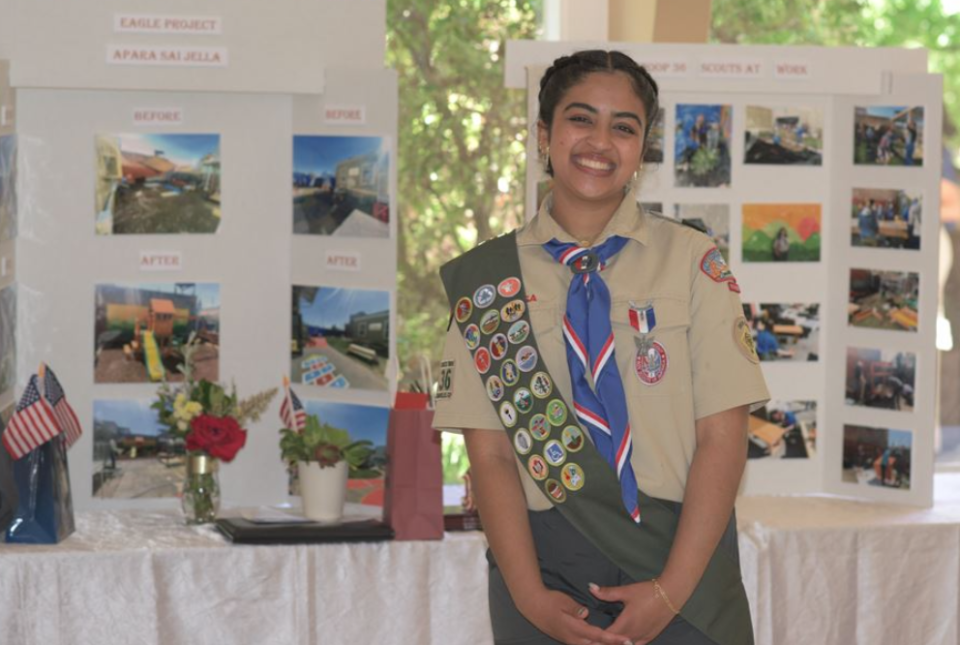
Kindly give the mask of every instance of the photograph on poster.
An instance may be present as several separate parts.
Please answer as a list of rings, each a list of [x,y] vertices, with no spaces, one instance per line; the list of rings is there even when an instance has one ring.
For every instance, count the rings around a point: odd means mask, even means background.
[[[675,156],[675,184],[680,187],[725,187],[730,185],[731,177],[731,164],[730,147],[732,120],[732,106],[726,105],[677,104],[676,109]]]
[[[657,215],[663,215],[663,202],[640,202],[640,205],[644,212]]]
[[[302,399],[307,414],[316,416],[320,422],[348,432],[352,441],[366,440],[372,442],[372,453],[368,460],[357,471],[351,470],[348,479],[346,501],[373,506],[383,506],[385,491],[384,486],[387,461],[386,449],[389,408],[381,407]],[[288,491],[289,495],[300,495],[297,468],[289,469]]]
[[[293,136],[293,229],[296,234],[331,235],[353,237],[389,237],[390,203],[389,186],[390,164],[389,139],[385,137],[355,136]]]
[[[390,320],[389,293],[384,291],[311,286],[293,286],[292,296],[291,378],[293,382],[325,387],[383,391],[388,389],[385,371],[389,357]]]
[[[0,290],[0,393],[6,392],[14,387],[16,380],[16,364],[17,300],[16,285],[10,285]]]
[[[96,233],[100,235],[123,234],[168,234],[213,233],[219,226],[221,218],[221,185],[220,135],[216,134],[102,134],[96,136]]]
[[[819,360],[819,339],[820,333],[819,304],[745,304],[743,306],[745,316],[753,333],[757,352],[761,361],[781,361],[810,362]]]
[[[742,208],[742,261],[747,262],[819,262],[821,255],[821,204],[772,204],[744,204]]]
[[[852,425],[844,425],[842,468],[842,481],[855,484],[878,487],[886,487],[906,490],[910,490],[912,435],[911,431]]]
[[[923,140],[924,108],[903,106],[869,106],[855,108],[854,163],[860,165],[870,165],[923,166]]]
[[[744,164],[807,165],[818,166],[822,164],[823,130],[823,114],[821,110],[803,107],[788,107],[753,105],[748,105],[746,109],[747,121],[745,135]]]
[[[905,190],[889,189],[872,189],[854,188],[851,205],[851,242],[852,246],[919,250],[920,245],[922,206],[922,196],[919,192],[909,193]]]
[[[730,225],[729,204],[674,204],[674,218],[680,221],[688,223],[705,232],[714,242],[726,262],[730,263]]]
[[[647,139],[646,148],[642,159],[644,163],[662,163],[664,159],[664,110],[660,109],[652,123]]]
[[[194,342],[193,365],[195,379],[219,380],[220,285],[205,283],[150,283],[129,285],[115,284],[97,284],[95,291],[95,383],[121,383],[178,382],[183,380],[184,348],[188,342]]]
[[[817,405],[815,401],[809,400],[783,401],[772,400],[766,405],[751,412],[748,421],[748,459],[785,459],[810,458],[816,455]]]
[[[176,497],[180,494],[186,473],[186,452],[184,440],[173,436],[167,427],[159,422],[156,410],[151,409],[153,399],[133,399],[129,400],[94,400],[92,492],[95,498],[119,498],[128,499]]]
[[[849,347],[847,352],[845,398],[846,404],[910,412],[914,410],[916,367],[916,356],[912,353],[883,349]]]
[[[850,269],[848,312],[848,322],[851,326],[876,329],[916,332],[918,325],[919,274],[910,272],[883,271],[867,269]]]
[[[17,139],[15,135],[0,136],[0,242],[15,238],[17,231]]]

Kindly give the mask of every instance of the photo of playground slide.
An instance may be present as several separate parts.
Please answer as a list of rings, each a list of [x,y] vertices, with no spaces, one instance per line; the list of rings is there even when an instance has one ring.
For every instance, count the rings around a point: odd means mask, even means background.
[[[291,381],[322,387],[386,391],[388,387],[385,371],[389,356],[390,317],[388,292],[356,289],[310,286],[293,286],[292,291]]]
[[[302,399],[307,415],[316,415],[320,422],[348,432],[352,441],[368,440],[372,442],[372,454],[359,471],[351,471],[348,480],[346,502],[383,507],[385,491],[385,471],[387,464],[386,449],[389,408],[327,401]],[[299,483],[296,468],[289,471],[289,495],[299,495]]]
[[[184,346],[192,339],[197,346],[194,354],[194,378],[216,381],[219,377],[220,285],[205,283],[152,283],[136,285],[103,284],[96,287],[95,300],[95,383],[110,383],[178,382],[183,380]]]

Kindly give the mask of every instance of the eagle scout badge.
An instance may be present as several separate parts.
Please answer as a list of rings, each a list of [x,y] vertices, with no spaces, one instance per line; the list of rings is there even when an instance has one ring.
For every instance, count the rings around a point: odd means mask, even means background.
[[[468,349],[472,351],[479,346],[480,338],[480,328],[475,324],[471,324],[464,330],[464,339]]]
[[[523,300],[515,299],[504,305],[501,312],[501,316],[504,321],[510,323],[517,321],[522,317],[526,309],[526,306]]]
[[[533,444],[530,434],[525,429],[519,429],[514,436],[514,445],[517,452],[523,455],[527,454],[531,451]]]
[[[632,327],[642,334],[649,334],[656,326],[656,318],[654,308],[652,304],[643,306],[630,302],[629,320]]]
[[[516,390],[513,396],[514,404],[518,411],[523,414],[530,412],[533,406],[533,398],[529,389],[521,387]]]
[[[515,277],[511,277],[502,281],[498,286],[497,290],[500,295],[505,298],[512,298],[519,293],[521,286],[521,282],[519,278]]]
[[[520,348],[517,353],[517,364],[521,372],[530,372],[536,367],[538,359],[538,353],[532,346],[528,345]]]
[[[486,386],[488,396],[493,402],[497,402],[503,398],[505,391],[504,385],[500,377],[493,375],[487,379]]]
[[[548,476],[548,468],[546,463],[542,457],[537,454],[533,454],[528,461],[528,471],[533,478],[538,481],[543,481]]]
[[[516,363],[511,359],[506,359],[501,366],[500,375],[503,382],[508,388],[516,384],[519,380],[520,373]]]
[[[472,302],[468,298],[464,297],[458,300],[455,310],[455,317],[459,323],[465,322],[471,315],[473,308]]]
[[[497,333],[492,338],[490,342],[490,351],[494,360],[501,360],[506,355],[508,343],[506,335],[502,333]]]
[[[567,451],[572,453],[577,452],[584,446],[584,435],[582,430],[577,426],[570,425],[564,428],[561,434],[561,440]]]
[[[545,372],[537,372],[534,376],[531,382],[531,388],[535,396],[542,399],[548,397],[553,391],[553,387],[551,379]]]
[[[518,417],[517,412],[513,404],[508,401],[505,401],[501,403],[499,411],[501,420],[504,426],[511,429],[517,423]]]
[[[565,487],[572,491],[578,491],[584,486],[585,480],[584,473],[581,467],[574,463],[569,463],[562,467],[562,480]]]
[[[547,417],[550,423],[554,426],[558,426],[563,425],[567,417],[567,409],[565,404],[559,399],[552,399],[547,406]]]
[[[529,337],[530,331],[530,327],[529,323],[523,320],[521,320],[516,322],[509,328],[507,336],[511,344],[519,344],[525,341]]]
[[[489,351],[484,347],[480,347],[474,355],[475,365],[480,374],[485,374],[489,371],[491,364],[491,359]]]
[[[734,335],[736,344],[744,355],[750,362],[759,363],[759,358],[753,336],[748,323],[743,317],[739,317],[734,324]]]
[[[668,360],[666,352],[662,344],[654,340],[644,351],[638,350],[635,362],[635,370],[637,375],[641,382],[647,385],[654,385],[658,383],[663,379],[667,369]]]
[[[548,436],[550,431],[546,416],[540,413],[533,415],[530,421],[530,431],[534,439],[542,441]]]
[[[488,335],[496,331],[500,324],[500,314],[498,310],[494,309],[486,312],[483,315],[480,322],[480,329],[483,334]]]
[[[549,464],[553,466],[559,466],[566,460],[566,451],[558,440],[552,440],[547,442],[544,448],[544,457]]]
[[[473,301],[478,308],[486,308],[493,302],[496,296],[496,291],[493,285],[483,285],[474,292]]]
[[[556,503],[561,503],[565,501],[566,497],[566,492],[559,482],[553,479],[548,479],[545,483],[545,487],[548,494]]]

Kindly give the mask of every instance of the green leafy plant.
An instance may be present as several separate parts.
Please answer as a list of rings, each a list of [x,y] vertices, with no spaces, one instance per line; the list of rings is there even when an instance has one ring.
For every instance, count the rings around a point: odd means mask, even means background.
[[[283,459],[288,462],[317,462],[321,468],[332,467],[341,461],[346,461],[352,471],[358,474],[366,474],[365,465],[373,453],[371,440],[351,441],[349,432],[326,423],[322,423],[316,415],[308,415],[302,433],[285,427],[281,431],[280,447]]]

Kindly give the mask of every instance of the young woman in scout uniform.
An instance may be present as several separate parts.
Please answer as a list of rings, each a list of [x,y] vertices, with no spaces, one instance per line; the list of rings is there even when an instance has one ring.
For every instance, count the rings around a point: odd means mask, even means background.
[[[441,273],[453,310],[443,357],[452,377],[438,396],[435,426],[465,434],[475,494],[490,546],[490,609],[496,643],[745,645],[753,642],[749,613],[739,573],[733,505],[745,462],[748,406],[768,400],[749,326],[743,318],[738,284],[708,236],[679,224],[641,212],[634,189],[651,123],[659,109],[656,83],[643,68],[619,52],[587,51],[557,59],[540,81],[539,146],[555,185],[536,216],[516,232],[491,240],[445,266]]]

